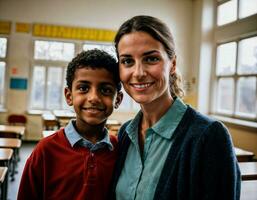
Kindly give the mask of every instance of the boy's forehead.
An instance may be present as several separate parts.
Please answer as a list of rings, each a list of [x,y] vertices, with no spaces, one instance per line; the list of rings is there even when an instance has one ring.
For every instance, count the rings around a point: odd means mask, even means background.
[[[106,69],[102,67],[92,67],[84,66],[80,68],[77,68],[75,72],[74,80],[81,81],[87,81],[104,82],[109,82],[113,84],[114,84],[114,78],[112,73]]]

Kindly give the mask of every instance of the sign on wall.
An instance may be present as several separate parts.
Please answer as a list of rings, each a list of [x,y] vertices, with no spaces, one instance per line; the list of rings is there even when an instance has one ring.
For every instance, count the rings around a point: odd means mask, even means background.
[[[27,79],[23,78],[11,78],[10,81],[10,89],[22,90],[26,90],[27,88]]]

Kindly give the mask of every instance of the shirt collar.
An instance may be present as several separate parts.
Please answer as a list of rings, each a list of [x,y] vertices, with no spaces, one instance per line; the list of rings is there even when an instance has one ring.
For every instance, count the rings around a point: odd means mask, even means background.
[[[72,147],[74,147],[74,145],[78,143],[79,144],[87,147],[91,149],[89,150],[96,150],[102,148],[107,145],[110,150],[113,150],[113,146],[110,140],[109,133],[108,135],[108,131],[105,127],[104,130],[104,138],[96,143],[97,144],[94,144],[90,141],[82,137],[76,130],[73,124],[74,122],[75,124],[75,120],[70,120],[70,121],[64,130],[67,138]]]
[[[186,111],[187,107],[179,97],[177,97],[172,104],[165,114],[161,117],[159,121],[155,123],[152,127],[149,128],[162,137],[169,139],[171,138],[174,132]],[[126,131],[131,140],[135,140],[137,137],[138,130],[138,126],[142,117],[142,113],[141,110],[140,110],[135,117],[128,125],[126,128]]]

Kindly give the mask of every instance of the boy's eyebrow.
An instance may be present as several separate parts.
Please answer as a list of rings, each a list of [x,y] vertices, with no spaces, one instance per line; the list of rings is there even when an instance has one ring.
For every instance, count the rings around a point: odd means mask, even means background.
[[[116,83],[108,82],[100,82],[100,85],[108,85],[116,87],[115,84]],[[91,84],[91,82],[86,80],[78,80],[77,83]]]

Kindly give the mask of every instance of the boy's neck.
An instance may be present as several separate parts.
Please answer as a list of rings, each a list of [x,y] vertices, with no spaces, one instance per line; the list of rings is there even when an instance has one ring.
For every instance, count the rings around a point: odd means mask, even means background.
[[[99,124],[100,125],[95,125],[83,124],[83,128],[77,125],[77,124],[76,120],[73,124],[76,130],[81,136],[94,144],[103,139],[104,137],[104,129],[105,123]]]

